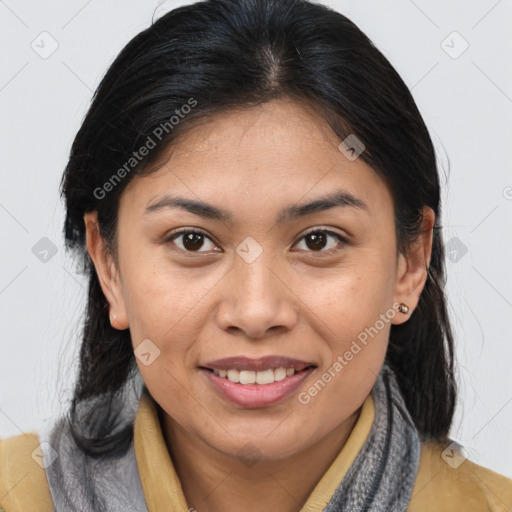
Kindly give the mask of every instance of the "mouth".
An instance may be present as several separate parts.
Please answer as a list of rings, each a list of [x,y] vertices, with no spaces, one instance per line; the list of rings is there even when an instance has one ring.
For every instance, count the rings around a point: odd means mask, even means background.
[[[281,381],[296,374],[304,371],[310,368],[314,368],[314,365],[306,365],[301,368],[287,368],[283,366],[274,369],[270,368],[258,371],[250,370],[238,370],[233,368],[226,370],[227,369],[211,368],[203,368],[206,370],[211,372],[217,376],[228,380],[234,383],[239,383],[243,385],[253,384],[266,385]]]
[[[317,365],[313,363],[281,356],[269,356],[258,359],[254,359],[243,357],[232,357],[209,362],[199,368],[205,375],[216,391],[231,403],[247,408],[256,408],[272,405],[285,399],[313,372]]]

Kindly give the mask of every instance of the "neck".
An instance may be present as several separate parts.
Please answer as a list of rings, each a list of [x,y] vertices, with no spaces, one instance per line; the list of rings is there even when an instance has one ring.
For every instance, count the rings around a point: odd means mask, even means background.
[[[210,446],[193,434],[185,430],[166,414],[160,411],[164,437],[175,469],[180,481],[187,504],[201,512],[214,512],[236,510],[251,512],[266,510],[277,510],[284,512],[299,512],[315,487],[345,444],[359,416],[361,407],[356,412],[335,429],[315,444],[302,451],[284,459],[260,459],[252,463],[220,452]]]

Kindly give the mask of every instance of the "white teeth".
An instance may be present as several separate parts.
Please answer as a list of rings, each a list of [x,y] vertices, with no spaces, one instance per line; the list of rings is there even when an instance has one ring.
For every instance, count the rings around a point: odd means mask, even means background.
[[[214,374],[222,378],[227,378],[230,382],[245,384],[253,384],[255,383],[263,385],[283,380],[288,376],[292,376],[297,371],[293,368],[288,368],[280,367],[275,369],[269,369],[261,371],[251,371],[245,370],[239,371],[235,369],[223,370],[213,369]]]
[[[257,384],[268,384],[274,382],[274,372],[271,368],[267,370],[263,371],[258,371],[256,374],[255,381],[256,379]]]
[[[281,367],[274,370],[274,380],[277,381],[283,380],[287,376],[286,373],[286,369]]]
[[[228,370],[227,373],[227,377],[231,382],[238,383],[239,381],[239,371],[237,370]]]
[[[241,384],[254,384],[256,381],[256,373],[253,371],[240,371],[239,376],[239,380]]]

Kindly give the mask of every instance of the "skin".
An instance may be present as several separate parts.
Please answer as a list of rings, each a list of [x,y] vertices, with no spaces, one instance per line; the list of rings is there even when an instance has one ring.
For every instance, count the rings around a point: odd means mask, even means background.
[[[346,442],[384,361],[391,324],[405,323],[416,306],[425,283],[431,253],[434,213],[429,207],[424,210],[423,232],[406,257],[396,252],[393,202],[388,188],[375,171],[360,158],[350,162],[338,148],[339,142],[312,107],[282,98],[253,108],[221,114],[183,134],[166,157],[166,164],[154,174],[134,178],[123,193],[119,206],[117,262],[108,253],[98,230],[95,212],[86,214],[87,246],[108,302],[114,328],[130,330],[134,347],[148,337],[162,352],[148,367],[137,361],[142,377],[154,399],[163,408],[162,429],[188,504],[200,511],[261,510],[299,511],[313,489]],[[277,354],[315,363],[317,367],[299,389],[279,405],[250,409],[230,404],[217,394],[197,366],[218,358],[241,355],[254,358]],[[379,332],[307,405],[299,402],[297,394],[311,387],[364,329],[371,326],[398,301],[409,305],[409,314],[395,313]],[[366,203],[368,210],[339,206],[280,224],[275,221],[280,209],[309,201],[342,188]],[[178,195],[215,205],[232,213],[233,223],[205,218],[178,208],[164,208],[146,215],[145,209],[166,194]],[[249,235],[263,248],[259,258],[248,264],[235,250]],[[193,227],[206,231],[207,236],[191,247],[180,235],[172,241],[164,241],[176,229]],[[318,250],[304,234],[312,228],[329,229],[347,238],[346,244],[330,234]],[[258,448],[258,461],[247,466],[236,454],[249,442]]]

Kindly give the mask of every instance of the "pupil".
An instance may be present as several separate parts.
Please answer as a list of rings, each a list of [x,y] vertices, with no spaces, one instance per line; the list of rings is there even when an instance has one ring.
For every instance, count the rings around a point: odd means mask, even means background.
[[[201,248],[203,241],[202,242],[202,237],[203,235],[199,233],[189,233],[185,235],[183,243],[184,247],[190,250],[196,250]]]
[[[309,249],[320,249],[324,247],[325,245],[325,234],[323,233],[312,233],[307,236],[307,240],[311,240],[313,243],[312,247],[308,242],[306,242]]]

